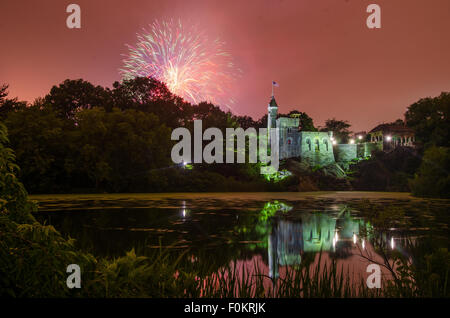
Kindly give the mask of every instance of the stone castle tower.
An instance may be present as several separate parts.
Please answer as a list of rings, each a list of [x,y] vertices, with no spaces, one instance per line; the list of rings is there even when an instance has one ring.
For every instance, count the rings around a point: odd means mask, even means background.
[[[278,106],[275,99],[273,95],[272,96],[270,102],[268,106],[268,122],[267,127],[268,129],[273,128],[277,128],[276,123],[278,111]]]
[[[376,150],[392,149],[399,145],[402,146],[414,146],[415,139],[414,134],[411,130],[404,126],[396,127],[399,125],[387,124],[379,125],[370,132],[371,142],[359,142],[354,140],[347,144],[337,144],[332,131],[300,131],[300,117],[294,115],[278,117],[278,106],[273,94],[268,106],[268,119],[267,123],[268,133],[268,140],[270,146],[270,128],[277,128],[276,134],[278,141],[279,159],[298,158],[303,162],[307,162],[310,166],[324,166],[336,163],[347,164],[351,161],[357,158],[365,158],[371,156],[372,152]]]
[[[331,136],[328,132],[313,132],[299,131],[299,118],[285,117],[281,117],[277,118],[278,112],[278,106],[273,95],[272,96],[268,108],[268,119],[267,128],[278,128],[279,148],[279,159],[284,159],[297,157],[313,166],[318,165],[326,165],[335,162],[332,143]]]

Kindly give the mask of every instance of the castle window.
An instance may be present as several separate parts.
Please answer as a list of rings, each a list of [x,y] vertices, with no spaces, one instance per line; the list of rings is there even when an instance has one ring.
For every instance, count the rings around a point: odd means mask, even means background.
[[[325,138],[323,141],[323,143],[324,143],[326,147],[326,151],[328,152],[328,142]]]
[[[306,142],[309,148],[309,151],[311,151],[311,140],[309,139],[307,139]]]
[[[316,146],[315,149],[317,152],[320,152],[320,149],[319,140],[316,140],[315,143]]]

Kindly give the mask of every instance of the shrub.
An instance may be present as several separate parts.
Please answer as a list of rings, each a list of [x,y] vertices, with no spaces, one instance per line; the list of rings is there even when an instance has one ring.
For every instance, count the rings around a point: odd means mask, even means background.
[[[450,177],[449,173],[450,161],[450,148],[444,147],[431,147],[425,151],[422,162],[416,175],[410,184],[413,194],[417,196],[426,197],[433,197],[450,198]]]

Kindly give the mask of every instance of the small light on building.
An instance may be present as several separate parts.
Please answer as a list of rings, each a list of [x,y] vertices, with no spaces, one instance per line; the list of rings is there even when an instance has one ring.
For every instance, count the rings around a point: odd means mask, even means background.
[[[362,248],[365,249],[365,241],[363,238],[362,243]]]
[[[395,247],[394,239],[392,236],[391,241],[391,249],[393,250]]]
[[[363,137],[360,135],[358,137],[359,140],[362,140]]]
[[[332,140],[332,144],[335,145],[337,144],[336,140]]]
[[[387,136],[386,139],[387,141],[391,141],[392,137],[391,136]]]
[[[355,140],[354,139],[350,139],[350,144],[354,144],[355,142]]]
[[[353,233],[353,242],[355,245],[357,241],[357,237],[355,233]]]

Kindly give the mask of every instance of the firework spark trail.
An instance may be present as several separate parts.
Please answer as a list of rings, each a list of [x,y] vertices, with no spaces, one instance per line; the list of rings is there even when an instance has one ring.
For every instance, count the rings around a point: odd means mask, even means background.
[[[157,21],[152,24],[149,33],[143,28],[143,34],[138,34],[136,46],[127,45],[129,52],[123,61],[124,65],[120,72],[123,79],[129,79],[137,77],[152,77],[166,84],[171,92],[194,104],[205,101],[231,109],[235,101],[229,97],[231,85],[241,72],[234,64],[231,56],[225,49],[225,43],[217,39],[212,41],[202,32],[198,32],[196,27],[187,28],[182,25],[180,21],[176,22],[172,20],[161,24]]]

